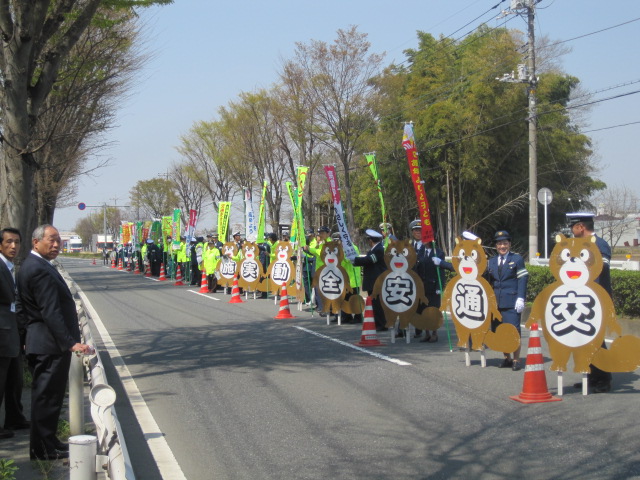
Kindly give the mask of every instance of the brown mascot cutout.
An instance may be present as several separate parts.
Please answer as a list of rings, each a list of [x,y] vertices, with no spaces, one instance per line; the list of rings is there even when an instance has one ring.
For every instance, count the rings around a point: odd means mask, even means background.
[[[574,371],[580,373],[590,373],[590,363],[605,371],[612,372],[632,372],[640,365],[640,338],[630,335],[616,337],[608,350],[601,348],[606,332],[621,334],[621,327],[616,318],[614,305],[609,295],[595,280],[600,274],[603,266],[603,260],[595,242],[597,237],[567,238],[563,235],[556,235],[556,244],[550,256],[550,269],[556,281],[544,289],[535,299],[526,327],[530,328],[533,323],[540,324],[547,342],[552,362],[550,370],[562,372],[566,371],[569,357],[573,355]]]
[[[293,247],[290,241],[280,241],[273,247],[276,253],[274,261],[269,265],[267,273],[269,290],[275,295],[280,294],[283,285],[286,285],[288,296],[297,296],[295,284],[291,284],[294,279],[295,270],[291,258],[293,251]]]
[[[322,301],[324,310],[321,314],[337,314],[344,310],[351,314],[351,309],[349,303],[344,301],[347,294],[352,292],[347,271],[341,265],[344,255],[341,243],[332,241],[324,244],[321,249],[320,255],[323,265],[315,272],[313,280],[313,286],[317,288]]]
[[[238,250],[237,245],[233,242],[226,242],[221,249],[221,259],[218,263],[216,269],[218,280],[218,285],[225,287],[232,287],[238,266],[237,262],[233,258],[237,256]]]
[[[468,348],[469,338],[473,349],[483,351],[483,345],[500,352],[513,352],[519,347],[520,339],[517,330],[513,325],[500,323],[494,332],[490,331],[492,318],[501,322],[501,315],[498,309],[493,289],[482,275],[486,269],[488,261],[482,246],[482,240],[478,238],[474,240],[467,240],[459,237],[455,239],[456,245],[453,252],[452,263],[457,274],[448,283],[444,293],[441,309],[444,312],[449,311],[453,319],[458,339],[458,346]],[[469,361],[467,356],[467,366]]]
[[[238,268],[238,286],[248,291],[256,291],[261,280],[264,276],[264,272],[262,264],[258,259],[259,249],[258,245],[252,242],[244,241],[242,246],[243,258]]]
[[[418,275],[413,269],[417,260],[417,255],[410,241],[391,241],[385,250],[385,261],[388,269],[380,275],[374,284],[372,296],[379,298],[387,320],[387,327],[392,329],[399,320],[399,329],[406,329],[410,323],[419,328],[436,330],[441,324],[437,318],[429,322],[427,315],[421,316],[416,313],[420,305],[427,305],[428,301],[424,293],[424,284]]]

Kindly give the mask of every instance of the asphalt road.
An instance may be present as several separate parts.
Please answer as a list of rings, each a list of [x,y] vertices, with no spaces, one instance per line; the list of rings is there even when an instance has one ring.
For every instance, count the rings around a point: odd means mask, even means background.
[[[585,396],[570,386],[582,377],[572,372],[565,374],[565,394],[561,402],[523,405],[508,398],[522,391],[524,373],[498,368],[502,354],[488,351],[487,368],[480,368],[478,352],[473,354],[471,367],[464,366],[464,355],[455,348],[450,352],[443,327],[437,344],[390,342],[386,335],[379,338],[387,344],[364,352],[348,347],[360,339],[361,325],[326,326],[326,319],[293,309],[294,320],[274,320],[277,310],[272,299],[229,304],[229,295],[195,295],[196,287],[180,287],[74,259],[60,259],[64,266],[88,297],[116,345],[184,476],[189,479],[383,479],[496,478],[567,479],[640,478],[640,445],[638,413],[640,380],[637,374],[615,374],[613,393]],[[118,394],[117,410],[138,480],[155,480],[163,477],[113,368],[106,371]],[[549,390],[556,393],[556,373],[546,372]],[[529,339],[523,334],[523,358]],[[109,366],[109,356],[102,352],[103,361]]]

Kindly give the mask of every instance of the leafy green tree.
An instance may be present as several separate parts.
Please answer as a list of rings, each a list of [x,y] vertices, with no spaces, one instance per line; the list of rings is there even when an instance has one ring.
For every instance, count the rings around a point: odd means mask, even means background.
[[[527,230],[528,164],[527,93],[525,87],[495,81],[503,72],[515,69],[519,59],[517,34],[506,30],[483,27],[459,42],[445,38],[437,39],[420,31],[418,49],[407,51],[407,65],[389,67],[374,83],[386,99],[381,103],[378,138],[389,135],[395,139],[393,144],[378,141],[371,145],[379,154],[382,181],[393,184],[392,192],[406,194],[406,180],[386,171],[387,164],[408,178],[406,160],[400,147],[401,129],[399,120],[414,120],[422,176],[425,181],[432,214],[441,245],[451,247],[453,238],[469,228],[488,241],[496,230],[508,226],[516,241],[525,243]],[[578,80],[553,72],[541,74],[537,93],[540,137],[538,152],[539,185],[550,187],[559,200],[554,202],[554,220],[566,211],[568,199],[585,199],[602,184],[592,178],[593,170],[588,137],[579,135],[566,106]],[[390,210],[404,215],[402,200],[391,193]],[[417,217],[417,205],[411,201],[414,206],[402,223]]]
[[[171,215],[174,209],[179,207],[180,200],[176,192],[176,184],[171,180],[160,178],[154,178],[149,180],[142,180],[137,182],[130,192],[130,197],[132,206],[140,210],[139,218],[159,219],[163,216]]]

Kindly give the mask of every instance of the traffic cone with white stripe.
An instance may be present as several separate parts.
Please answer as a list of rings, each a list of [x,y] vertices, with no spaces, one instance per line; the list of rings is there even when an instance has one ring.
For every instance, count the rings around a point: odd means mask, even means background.
[[[120,257],[117,270],[122,271],[123,269],[123,259],[121,258]]]
[[[240,294],[240,289],[238,285],[238,281],[237,277],[234,277],[234,279],[232,287],[231,298],[229,302],[230,303],[243,303],[243,301]]]
[[[203,267],[202,271],[201,282],[201,287],[198,293],[209,293],[208,286],[208,282],[206,272]]]
[[[368,347],[375,346],[383,346],[385,345],[378,340],[375,323],[371,297],[367,296],[365,304],[364,318],[363,322],[361,340],[355,343],[355,345]]]
[[[508,397],[514,400],[525,404],[561,401],[561,398],[552,396],[547,387],[540,337],[540,333],[538,329],[538,325],[534,323],[531,327],[526,362],[522,392],[518,395]]]
[[[136,274],[140,274],[139,262],[136,259],[135,264],[135,269],[133,273]]]
[[[184,285],[183,280],[182,282],[182,277],[180,265],[177,265],[176,268],[176,280],[174,285],[176,286],[180,286]]]
[[[167,281],[166,274],[163,263],[161,263],[160,275],[158,279],[160,281]]]
[[[114,269],[116,268],[115,257],[112,257],[111,268],[115,268]]]
[[[281,294],[280,305],[278,314],[273,318],[277,319],[288,319],[295,318],[290,312],[287,290],[286,289],[286,285],[282,286]]]

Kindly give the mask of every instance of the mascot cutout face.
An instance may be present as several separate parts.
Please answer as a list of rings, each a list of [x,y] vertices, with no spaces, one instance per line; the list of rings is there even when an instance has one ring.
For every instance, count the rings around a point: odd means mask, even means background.
[[[621,334],[621,328],[616,319],[614,305],[609,295],[596,281],[603,268],[602,256],[596,244],[597,239],[594,235],[578,238],[568,238],[558,234],[555,246],[550,257],[550,269],[556,281],[541,292],[535,299],[530,316],[526,324],[528,328],[534,323],[540,324],[547,342],[552,360],[551,370],[566,371],[569,358],[573,356],[575,372],[588,373],[592,364],[606,371],[634,371],[640,363],[640,339],[631,335],[615,338],[609,349],[600,349],[607,331]]]
[[[242,288],[251,291],[255,291],[261,279],[264,275],[262,263],[260,262],[258,257],[259,251],[257,244],[245,240],[242,246],[243,259],[240,264],[238,269],[239,273],[238,285]]]
[[[453,319],[458,339],[458,347],[466,347],[470,338],[473,349],[480,350],[483,344],[496,351],[509,352],[515,351],[520,343],[518,332],[514,326],[509,324],[501,324],[497,327],[495,333],[491,331],[491,318],[501,321],[501,315],[498,310],[495,295],[491,286],[482,276],[487,267],[487,258],[483,248],[481,239],[469,240],[457,237],[452,262],[457,275],[449,281],[445,290],[441,310],[450,312]]]
[[[351,291],[348,274],[341,264],[344,258],[344,255],[341,243],[331,241],[321,246],[320,257],[324,264],[314,273],[314,286],[318,288],[324,310],[323,314],[338,313],[342,310],[345,297],[347,293]]]
[[[226,242],[221,249],[221,259],[216,268],[219,273],[219,277],[218,284],[227,287],[231,287],[237,271],[238,263],[232,259],[237,256],[238,250],[237,245],[233,242]]]
[[[282,286],[286,286],[288,295],[296,296],[297,292],[294,285],[290,285],[294,279],[295,270],[291,258],[293,254],[293,248],[291,242],[279,241],[273,247],[275,254],[275,260],[268,266],[269,288],[274,294],[278,294],[281,290]]]
[[[385,313],[388,328],[393,327],[398,319],[400,328],[407,328],[409,323],[421,324],[420,317],[416,313],[420,303],[426,305],[428,302],[424,294],[424,286],[421,279],[413,269],[417,259],[416,253],[410,241],[404,240],[400,241],[391,241],[385,251],[385,261],[388,268],[377,279],[373,289],[373,297],[380,297],[380,302]]]

